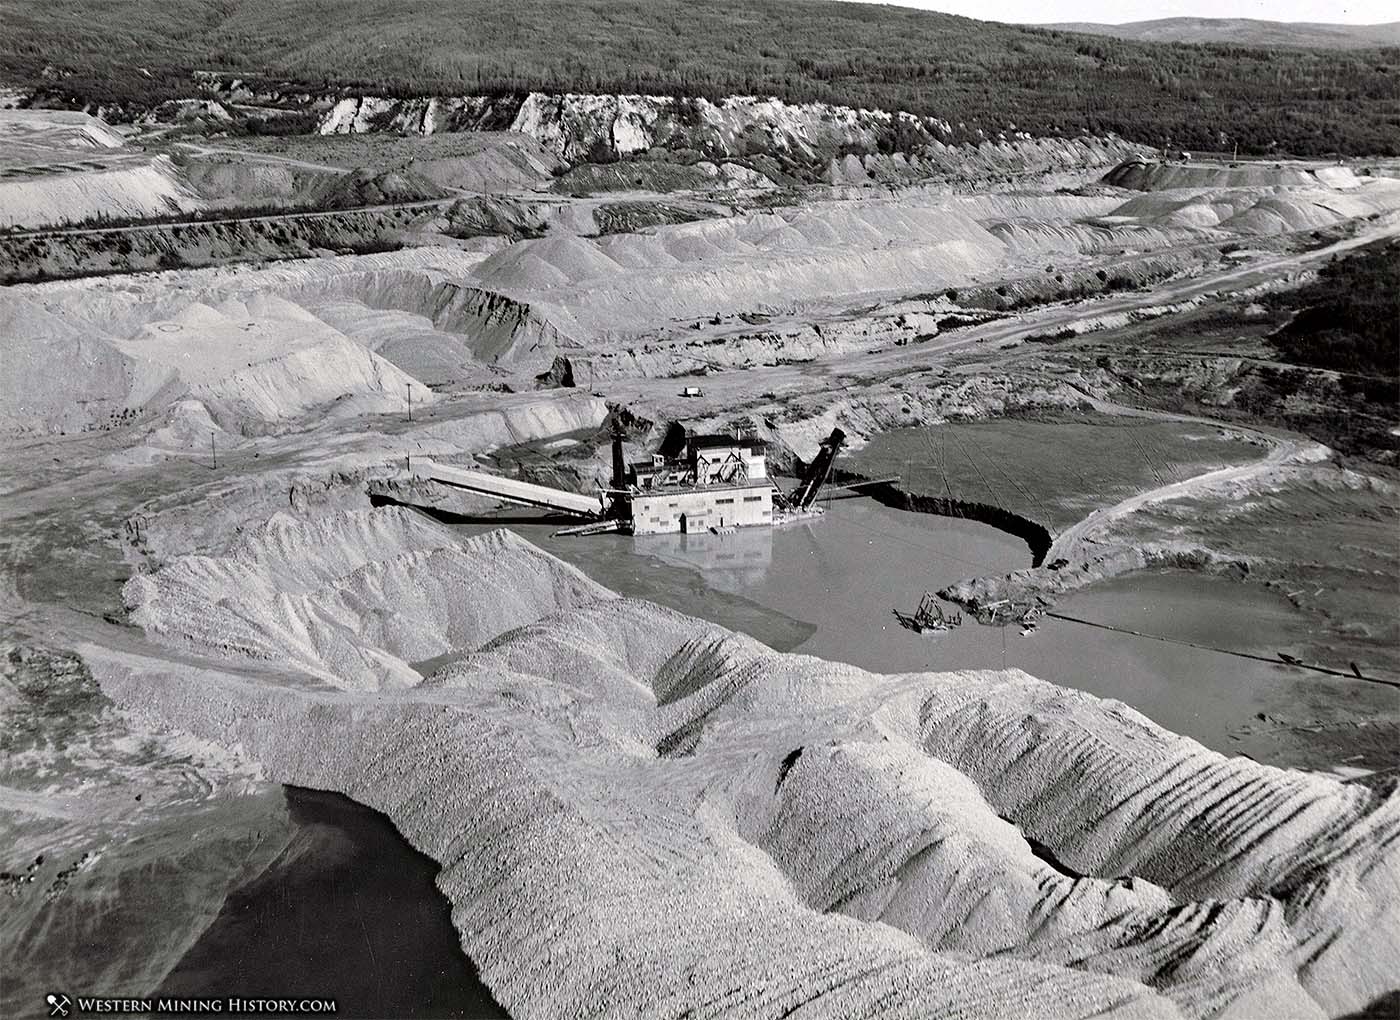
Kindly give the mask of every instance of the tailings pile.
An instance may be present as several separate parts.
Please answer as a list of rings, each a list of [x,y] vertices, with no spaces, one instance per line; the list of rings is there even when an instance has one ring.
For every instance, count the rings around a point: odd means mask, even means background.
[[[1344,782],[1225,758],[1162,729],[1124,705],[1048,685],[1016,671],[882,676],[809,657],[775,653],[755,641],[642,601],[619,599],[520,540],[496,535],[459,546],[449,534],[380,510],[316,524],[275,522],[229,558],[184,560],[128,586],[136,617],[152,637],[210,656],[205,667],[166,666],[157,657],[87,648],[96,675],[117,701],[250,756],[276,780],[343,792],[388,814],[409,841],[445,866],[437,884],[454,903],[453,920],[492,993],[511,1012],[587,1016],[604,1000],[646,1017],[692,1009],[755,1017],[805,1004],[812,1016],[1021,1010],[1044,1016],[1338,1015],[1370,1003],[1393,979],[1400,896],[1400,805],[1392,782]],[[394,656],[438,648],[425,634],[451,642],[461,658],[421,683],[397,668],[398,691],[362,691]],[[292,654],[326,684],[239,666],[264,650]]]

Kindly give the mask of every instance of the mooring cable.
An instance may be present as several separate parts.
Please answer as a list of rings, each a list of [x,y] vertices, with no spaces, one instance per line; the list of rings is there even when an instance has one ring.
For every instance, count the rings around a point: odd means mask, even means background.
[[[1290,666],[1345,678],[1400,688],[1400,681],[1362,675],[1359,670],[1351,672],[1299,661],[1292,661],[1174,638],[1143,632],[1137,630],[1089,620],[1054,611],[1046,610],[1043,615],[1050,618],[1149,639],[1186,646],[1232,656],[1284,666]]]

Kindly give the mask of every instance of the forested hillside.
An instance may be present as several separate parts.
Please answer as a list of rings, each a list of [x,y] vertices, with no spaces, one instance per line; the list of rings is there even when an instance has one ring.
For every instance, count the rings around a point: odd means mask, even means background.
[[[1400,154],[1400,48],[1349,52],[1141,43],[991,23],[896,7],[804,0],[150,0],[0,1],[0,81],[46,88],[46,101],[140,106],[191,93],[190,71],[208,69],[284,79],[312,92],[354,90],[393,95],[495,93],[531,90],[664,93],[715,97],[738,93],[906,110],[935,116],[992,134],[1013,127],[1039,134],[1118,133],[1145,143],[1254,152]]]
[[[1271,297],[1271,304],[1297,310],[1295,317],[1273,337],[1273,344],[1291,361],[1316,367],[1337,370],[1388,382],[1390,403],[1400,397],[1400,301],[1400,244],[1390,243],[1332,262],[1321,268],[1317,280],[1297,290]]]
[[[1400,244],[1393,241],[1378,244],[1322,266],[1316,279],[1302,287],[1266,295],[1263,303],[1276,313],[1289,316],[1268,341],[1285,363],[1338,373],[1332,380],[1286,366],[1253,373],[1237,390],[1232,403],[1264,420],[1303,432],[1343,453],[1357,455],[1392,468],[1400,467],[1400,437],[1392,431],[1395,409],[1400,398]]]

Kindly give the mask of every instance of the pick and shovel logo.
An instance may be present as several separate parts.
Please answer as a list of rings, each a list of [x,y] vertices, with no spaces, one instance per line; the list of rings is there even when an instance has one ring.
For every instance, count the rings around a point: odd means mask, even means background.
[[[71,1007],[71,1000],[64,994],[49,993],[45,1000],[49,1007],[48,1016],[65,1018],[70,1015]]]

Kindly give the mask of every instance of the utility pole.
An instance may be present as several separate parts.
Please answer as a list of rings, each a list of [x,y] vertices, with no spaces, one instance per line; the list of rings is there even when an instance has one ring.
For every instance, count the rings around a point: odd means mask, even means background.
[[[213,469],[217,470],[217,452],[215,442],[215,433],[212,429],[210,434],[211,440],[211,450],[213,465]]]
[[[407,397],[408,421],[412,423],[412,413],[411,390],[412,384],[407,382],[406,386],[408,395]]]

